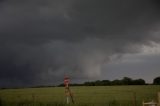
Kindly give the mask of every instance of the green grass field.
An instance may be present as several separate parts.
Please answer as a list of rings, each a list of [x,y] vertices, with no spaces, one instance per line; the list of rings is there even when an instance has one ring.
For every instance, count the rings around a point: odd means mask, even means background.
[[[141,106],[143,100],[147,101],[151,101],[152,99],[157,100],[157,92],[160,91],[160,86],[147,85],[145,86],[102,86],[84,87],[86,86],[78,87],[71,87],[72,92],[73,92],[75,103],[74,105],[72,103],[68,104],[72,106],[135,106]],[[49,88],[35,88],[15,89],[8,89],[0,90],[0,105],[3,106],[69,106],[65,104],[66,100],[63,87],[51,87]]]

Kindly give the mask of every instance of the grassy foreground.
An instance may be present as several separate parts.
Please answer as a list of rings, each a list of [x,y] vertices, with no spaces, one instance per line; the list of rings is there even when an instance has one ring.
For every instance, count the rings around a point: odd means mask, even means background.
[[[36,88],[14,89],[8,89],[0,90],[0,106],[141,106],[143,100],[149,101],[153,99],[156,101],[157,99],[157,94],[160,90],[160,86],[147,85],[145,86],[102,86],[84,87],[86,86],[78,87],[70,87],[73,92],[75,103],[74,105],[71,103],[68,105],[65,104],[66,99],[65,98],[64,91],[64,87]]]

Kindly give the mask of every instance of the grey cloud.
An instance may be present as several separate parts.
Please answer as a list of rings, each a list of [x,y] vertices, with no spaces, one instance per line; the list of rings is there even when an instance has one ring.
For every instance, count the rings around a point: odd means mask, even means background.
[[[148,83],[152,83],[154,78],[158,76],[160,74],[159,69],[160,55],[158,54],[153,54],[155,55],[151,54],[153,55],[135,55],[125,56],[120,60],[113,63],[113,62],[106,65],[104,69],[106,70],[106,69],[108,70],[107,74],[104,70],[103,75],[107,75],[102,77],[103,78],[105,78],[107,76],[108,79],[112,80],[116,79],[120,79],[124,77],[125,76],[127,76],[133,78],[144,78]],[[123,62],[120,61],[122,60]],[[131,71],[128,71],[129,70]]]
[[[160,30],[158,29],[160,16],[158,13],[160,12],[159,5],[157,0],[118,0],[77,0],[27,0],[28,1],[20,0],[3,0],[0,4],[1,5],[0,10],[0,48],[2,52],[0,54],[0,80],[1,78],[0,86],[19,86],[45,84],[54,84],[62,82],[63,76],[68,73],[74,80],[86,79],[92,79],[101,77],[102,71],[102,66],[108,63],[113,55],[114,55],[118,58],[126,53],[136,53],[141,49],[141,45],[150,45],[150,42],[159,42],[159,36],[151,33]],[[13,80],[15,84],[11,85]]]

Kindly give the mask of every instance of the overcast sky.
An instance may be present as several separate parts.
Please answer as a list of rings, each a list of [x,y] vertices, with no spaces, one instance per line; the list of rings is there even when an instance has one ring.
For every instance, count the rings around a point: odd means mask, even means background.
[[[58,84],[63,82],[63,78],[66,74],[70,76],[72,82],[81,82],[90,80],[107,79],[109,80],[120,79],[126,76],[135,79],[140,78],[144,79],[148,82],[151,83],[154,78],[160,75],[160,8],[160,4],[159,0],[0,0],[0,86],[3,87],[24,86],[47,85]]]

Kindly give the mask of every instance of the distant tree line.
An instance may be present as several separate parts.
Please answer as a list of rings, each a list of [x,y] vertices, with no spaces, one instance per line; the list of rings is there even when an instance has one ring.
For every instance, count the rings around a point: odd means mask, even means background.
[[[84,85],[87,86],[102,86],[117,85],[145,85],[146,84],[145,80],[141,79],[138,79],[134,80],[130,78],[126,77],[122,78],[124,79],[119,80],[115,80],[111,81],[109,80],[104,80],[100,81],[100,80],[89,82],[85,82]]]
[[[103,80],[91,81],[85,82],[81,84],[75,83],[71,83],[70,86],[107,86],[122,85],[160,85],[160,76],[158,77],[157,77],[153,79],[153,83],[152,84],[148,84],[144,81],[146,80],[140,79],[136,79],[132,80],[134,79],[127,77],[122,78],[121,80],[117,79],[112,81],[108,80]],[[37,85],[39,86],[28,87],[31,88],[36,88],[51,87],[55,87],[57,86],[51,85],[46,86],[48,85]],[[8,88],[19,89],[26,88],[24,87],[9,87]],[[4,89],[8,89],[7,88],[7,87],[0,87],[0,90]],[[58,87],[64,86],[63,82],[62,84],[59,84]]]
[[[160,76],[158,77],[157,77],[153,80],[153,84],[156,85],[160,85]]]
[[[118,80],[109,81],[111,80],[103,80],[91,81],[85,82],[82,84],[69,84],[72,86],[105,86],[120,85],[146,85],[146,84],[145,80],[141,79],[136,79],[134,80],[128,77],[124,77],[124,78],[120,80],[116,79]],[[65,86],[62,84],[58,85],[61,86]]]
[[[91,81],[85,82],[81,84],[69,84],[72,86],[106,86],[121,85],[149,85],[144,81],[146,80],[140,79],[136,79],[132,80],[134,79],[127,77],[122,78],[121,80],[117,79],[112,81],[108,80],[103,80]],[[153,83],[151,84],[156,85],[160,85],[160,77],[157,77],[153,79]],[[60,86],[64,86],[64,84],[59,84],[61,85],[57,85]]]

